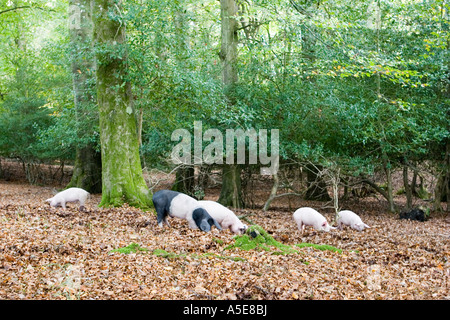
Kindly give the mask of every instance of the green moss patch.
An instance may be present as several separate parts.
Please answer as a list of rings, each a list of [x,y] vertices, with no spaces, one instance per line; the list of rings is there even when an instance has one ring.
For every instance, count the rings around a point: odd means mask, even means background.
[[[157,256],[169,259],[184,257],[186,257],[186,254],[177,254],[172,252],[168,252],[162,249],[156,249],[152,251],[152,254]]]
[[[241,257],[227,256],[218,255],[213,253],[205,253],[202,255],[198,256],[199,258],[202,257],[211,257],[220,259],[224,260],[241,261],[246,261],[246,259]]]
[[[307,247],[312,247],[319,250],[326,250],[342,253],[342,250],[337,248],[330,245],[321,245],[310,243],[302,243],[294,245],[300,248]]]
[[[118,252],[123,254],[127,254],[139,252],[149,252],[150,250],[146,248],[141,247],[140,244],[132,243],[126,247],[110,250],[109,253]],[[195,259],[208,258],[216,258],[225,260],[240,261],[246,261],[245,258],[238,257],[224,256],[212,253],[196,254],[194,253],[189,255],[189,256]],[[155,249],[150,253],[156,256],[165,258],[167,259],[186,258],[189,254],[182,253],[178,254],[173,252],[169,252],[163,249]]]
[[[125,254],[135,253],[140,251],[145,252],[149,251],[149,249],[144,248],[140,246],[141,245],[135,243],[131,243],[131,244],[125,247],[111,250],[109,253],[117,252]]]
[[[283,255],[297,253],[301,253],[300,251],[290,246],[281,243],[277,241],[271,236],[261,227],[257,225],[252,225],[247,230],[245,234],[234,237],[235,243],[226,247],[225,250],[236,248],[247,251],[250,250],[263,250],[268,251],[275,255]],[[342,250],[330,245],[321,245],[310,243],[301,243],[294,246],[299,248],[310,247],[320,250],[327,250],[335,252],[342,253]]]
[[[227,250],[234,248],[238,248],[246,251],[256,249],[271,251],[275,254],[284,254],[297,253],[298,251],[287,245],[285,245],[277,241],[271,236],[261,227],[257,225],[251,225],[247,230],[245,234],[241,235],[235,236],[235,243],[224,248]]]

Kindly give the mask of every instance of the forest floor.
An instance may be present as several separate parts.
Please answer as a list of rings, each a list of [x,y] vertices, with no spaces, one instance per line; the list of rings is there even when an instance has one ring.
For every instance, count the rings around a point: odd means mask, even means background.
[[[287,200],[279,199],[272,210],[264,212],[260,209],[237,210],[236,215],[247,215],[248,220],[264,228],[275,240],[295,250],[284,252],[275,247],[246,250],[234,247],[236,237],[228,231],[213,230],[207,233],[190,229],[184,220],[170,219],[172,227],[158,228],[153,211],[145,212],[132,207],[112,208],[99,208],[100,195],[92,195],[87,204],[87,212],[78,212],[76,204],[64,210],[60,208],[51,208],[44,200],[53,196],[54,188],[0,180],[0,299],[281,299],[450,299],[450,222],[447,214],[435,213],[425,222],[402,220],[387,212],[385,203],[375,198],[346,202],[344,207],[358,213],[371,228],[360,232],[347,228],[326,233],[309,229],[302,235],[292,219],[292,211],[287,206]],[[113,250],[131,245],[142,249],[128,254]],[[316,247],[297,247],[302,243],[333,246],[321,250]],[[301,201],[296,206],[320,207],[320,203]],[[205,198],[217,200],[219,190],[210,190]],[[321,210],[331,223],[333,219],[332,210]]]

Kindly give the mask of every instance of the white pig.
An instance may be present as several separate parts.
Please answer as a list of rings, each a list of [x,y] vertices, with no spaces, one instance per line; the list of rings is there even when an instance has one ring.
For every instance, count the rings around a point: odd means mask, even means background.
[[[234,212],[217,202],[209,200],[202,200],[197,202],[221,225],[222,229],[230,229],[233,233],[238,234],[243,234],[248,227],[240,221],[238,217],[236,216]]]
[[[327,221],[325,217],[315,210],[309,207],[303,207],[298,209],[294,212],[293,217],[297,224],[299,229],[302,234],[306,226],[311,226],[318,231],[324,231],[328,232],[331,229],[336,229],[330,226]]]
[[[84,205],[89,194],[88,192],[80,188],[70,188],[58,193],[52,198],[45,200],[46,202],[50,202],[50,205],[54,207],[60,206],[66,209],[66,203],[71,202],[79,202],[79,211],[84,210]]]
[[[357,231],[362,231],[366,228],[371,228],[367,224],[363,223],[361,219],[358,215],[353,212],[349,210],[343,210],[338,213],[337,224],[338,222],[338,229],[342,229],[342,225],[347,225],[354,229],[359,230]]]

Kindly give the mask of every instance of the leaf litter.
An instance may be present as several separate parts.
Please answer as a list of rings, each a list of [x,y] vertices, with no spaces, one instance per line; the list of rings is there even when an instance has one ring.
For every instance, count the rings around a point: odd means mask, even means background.
[[[424,222],[401,220],[390,214],[380,205],[359,206],[363,220],[373,228],[360,232],[347,228],[324,233],[308,229],[302,236],[292,219],[292,211],[279,209],[263,212],[258,209],[245,209],[253,222],[258,225],[257,246],[243,248],[241,244],[253,241],[248,235],[236,236],[229,232],[215,229],[208,233],[190,229],[185,221],[171,218],[171,228],[158,228],[154,213],[126,206],[119,208],[98,208],[100,195],[92,195],[87,204],[87,212],[79,212],[74,204],[64,211],[60,208],[52,208],[43,201],[52,195],[52,188],[0,181],[0,299],[284,299],[450,299],[449,224],[444,217],[437,215]],[[324,212],[330,222],[332,215]]]

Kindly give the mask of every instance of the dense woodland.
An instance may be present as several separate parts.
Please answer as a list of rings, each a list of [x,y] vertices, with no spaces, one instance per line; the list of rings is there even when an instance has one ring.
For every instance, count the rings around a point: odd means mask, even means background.
[[[355,187],[373,190],[385,198],[391,211],[399,210],[393,200],[393,171],[402,172],[408,209],[416,196],[433,201],[433,209],[445,210],[449,189],[449,3],[443,0],[412,1],[244,1],[232,0],[210,1],[181,0],[177,1],[33,1],[7,0],[0,3],[0,157],[20,160],[30,183],[41,183],[39,164],[74,165],[70,186],[79,186],[91,192],[102,192],[102,205],[120,206],[125,202],[138,207],[151,207],[150,194],[142,173],[155,168],[178,175],[173,188],[201,198],[204,193],[204,176],[219,170],[222,182],[220,202],[238,208],[249,206],[246,185],[258,170],[258,164],[175,166],[170,160],[170,151],[177,142],[171,140],[171,133],[178,128],[193,130],[194,121],[202,121],[203,129],[280,129],[280,170],[273,178],[272,192],[267,202],[281,193],[294,194],[311,199],[334,199],[336,194],[348,194]],[[295,186],[295,170],[305,175],[306,184]],[[427,186],[419,183],[425,175],[434,181]],[[9,173],[0,167],[0,178]]]
[[[0,299],[449,299],[450,280],[448,217],[450,198],[450,3],[446,0],[157,0],[0,0]],[[180,128],[194,133],[196,123],[201,123],[203,132],[215,128],[224,134],[229,130],[279,130],[279,144],[266,148],[267,154],[279,150],[279,168],[270,175],[261,175],[262,163],[174,163],[171,154],[179,141],[172,136]],[[152,206],[152,193],[162,189],[177,190],[199,199],[215,200],[234,210],[237,216],[260,232],[253,242],[247,234],[238,236],[214,228],[210,233],[188,228],[184,220],[172,219],[172,228],[158,228]],[[344,208],[356,211],[371,228],[360,232],[349,228],[327,232],[299,231],[292,219],[292,212],[303,205],[317,208],[333,225],[336,212]],[[43,201],[67,187],[79,187],[91,192],[85,213],[70,205],[66,210],[51,207]],[[425,222],[398,220],[398,214],[420,206],[427,218]],[[209,150],[213,139],[204,136],[200,147],[191,140],[193,153]],[[251,140],[247,139],[246,157],[250,159]]]

